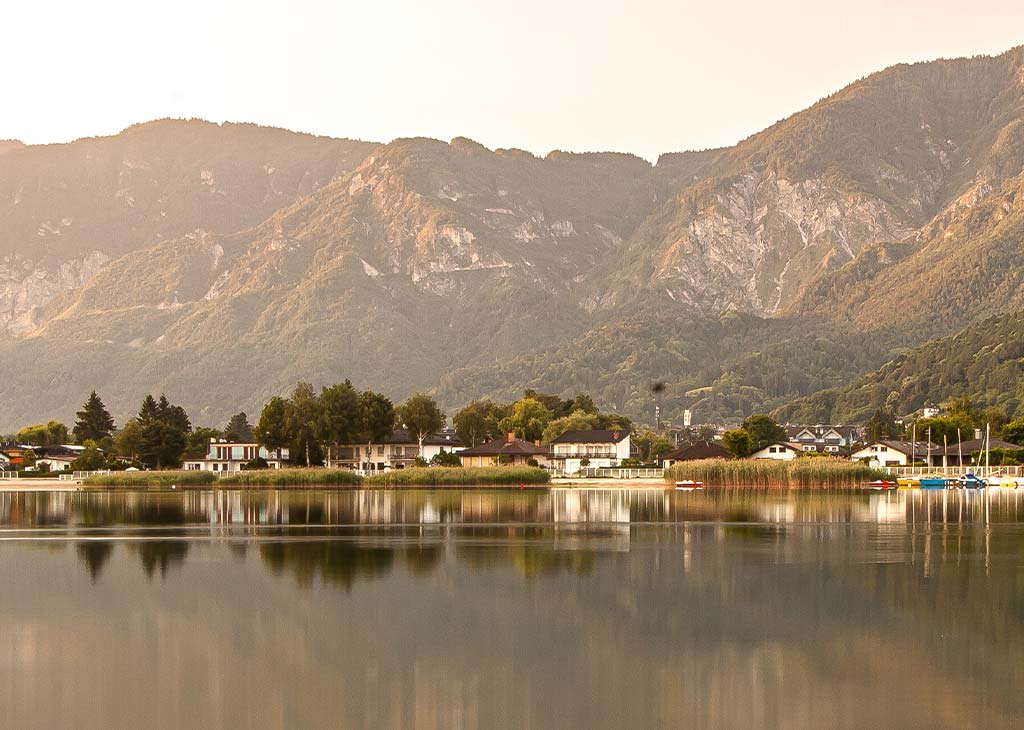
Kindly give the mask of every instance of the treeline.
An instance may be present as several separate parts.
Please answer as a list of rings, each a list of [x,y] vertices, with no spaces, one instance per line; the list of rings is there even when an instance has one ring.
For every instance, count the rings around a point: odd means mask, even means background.
[[[149,394],[143,399],[138,412],[119,429],[101,398],[93,391],[76,415],[74,426],[70,430],[61,422],[52,420],[47,423],[27,426],[5,437],[5,441],[42,449],[70,444],[82,445],[84,449],[71,465],[72,470],[88,471],[109,469],[178,467],[186,457],[198,457],[204,455],[210,438],[229,438],[233,440],[252,440],[252,429],[244,412],[234,415],[224,429],[194,428],[184,408],[169,401],[164,394],[157,398]],[[25,456],[25,466],[33,466],[37,454],[31,449]]]
[[[265,404],[255,425],[251,425],[245,412],[236,413],[223,428],[194,427],[184,407],[171,403],[165,395],[144,397],[138,412],[119,429],[97,392],[92,392],[79,412],[72,430],[57,420],[25,427],[5,440],[39,448],[74,443],[86,447],[72,465],[73,470],[125,469],[131,466],[158,469],[179,467],[185,459],[205,457],[211,439],[257,443],[271,450],[288,448],[292,463],[314,467],[334,458],[341,445],[382,443],[396,427],[406,428],[422,450],[423,442],[446,427],[448,417],[431,396],[419,392],[397,407],[387,395],[371,390],[358,390],[348,380],[316,390],[309,382],[299,382],[288,396],[275,396]],[[632,421],[621,414],[601,412],[589,395],[580,394],[570,399],[527,389],[521,398],[510,403],[477,400],[456,412],[450,421],[463,445],[471,446],[512,433],[521,439],[549,442],[568,430],[609,429],[632,430]],[[435,460],[440,465],[459,466],[458,457],[448,453]]]

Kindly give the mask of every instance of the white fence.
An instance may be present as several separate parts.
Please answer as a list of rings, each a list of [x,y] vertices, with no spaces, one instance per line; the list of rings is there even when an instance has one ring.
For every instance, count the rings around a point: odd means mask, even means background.
[[[572,474],[556,471],[551,472],[553,477],[605,478],[616,479],[633,479],[654,478],[661,479],[664,475],[664,470],[660,468],[605,468],[581,468],[580,471]]]

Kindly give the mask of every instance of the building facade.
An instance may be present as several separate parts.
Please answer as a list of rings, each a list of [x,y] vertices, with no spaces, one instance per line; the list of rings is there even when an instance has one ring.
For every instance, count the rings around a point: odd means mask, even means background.
[[[512,465],[524,466],[536,462],[539,466],[547,468],[551,465],[551,455],[549,450],[537,441],[531,442],[516,438],[512,432],[503,439],[497,439],[460,451],[459,457],[463,467],[486,467]]]
[[[618,466],[623,460],[630,458],[631,442],[628,431],[596,430],[583,430],[565,432],[552,441],[550,459],[555,470],[570,474],[579,472],[581,468],[606,468]]]
[[[407,429],[399,428],[393,430],[390,435],[380,442],[366,443],[350,443],[330,448],[327,463],[331,468],[346,468],[365,474],[369,474],[411,466],[418,456],[429,462],[441,453],[458,453],[465,447],[453,429],[446,429],[423,440],[422,451],[417,440]]]
[[[241,471],[244,465],[258,458],[265,459],[269,468],[280,469],[289,458],[288,448],[270,450],[256,443],[229,442],[223,439],[211,439],[206,455],[200,459],[186,459],[183,464],[183,469],[189,471],[209,471],[221,473],[229,473]]]

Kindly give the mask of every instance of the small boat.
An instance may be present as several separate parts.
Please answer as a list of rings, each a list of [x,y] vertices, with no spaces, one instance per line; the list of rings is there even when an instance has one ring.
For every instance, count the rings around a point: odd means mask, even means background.
[[[1001,477],[990,477],[987,479],[988,487],[1011,489],[1016,489],[1024,486],[1024,478],[1019,478],[1003,476]]]
[[[684,480],[675,482],[675,489],[681,491],[687,491],[702,490],[705,484],[701,481]]]
[[[898,486],[897,482],[889,480],[877,480],[870,483],[868,486],[873,489],[878,490],[885,490],[894,489]]]
[[[979,489],[987,487],[988,483],[985,479],[970,473],[962,476],[958,479],[958,485],[963,488],[968,489]]]
[[[945,489],[947,486],[947,479],[943,477],[923,477],[919,480],[921,489]]]

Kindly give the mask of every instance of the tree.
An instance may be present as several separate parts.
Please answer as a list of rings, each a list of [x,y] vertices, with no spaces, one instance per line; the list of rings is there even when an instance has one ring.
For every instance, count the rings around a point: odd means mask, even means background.
[[[191,429],[190,420],[182,407],[170,403],[164,394],[158,401],[148,394],[144,399],[136,419],[139,429],[137,442],[138,458],[146,464],[157,468],[179,466],[187,444],[187,437]]]
[[[286,421],[286,430],[290,438],[292,454],[303,454],[306,467],[322,460],[318,439],[316,438],[315,427],[318,420],[319,400],[313,387],[309,382],[300,381],[296,386],[288,402]]]
[[[104,404],[95,391],[92,391],[82,409],[76,413],[76,420],[73,431],[76,442],[83,445],[86,440],[99,441],[110,436],[113,432],[115,426],[114,421]]]
[[[1020,445],[1024,445],[1024,417],[1013,420],[1006,425],[1001,429],[1002,438],[1009,442]]]
[[[553,417],[559,417],[569,415],[573,409],[574,400],[567,400],[563,401],[559,396],[540,392],[533,389],[528,389],[524,391],[523,400],[530,399],[538,401],[547,407],[551,412]]]
[[[441,448],[438,454],[434,455],[430,461],[430,465],[445,466],[461,466],[461,461],[457,453],[447,451],[443,448]]]
[[[974,439],[975,423],[966,416],[962,410],[957,415],[953,415],[926,419],[921,419],[916,422],[916,436],[918,440],[925,440],[929,438],[933,443],[941,445],[944,440],[950,445],[954,445],[960,440]]]
[[[186,440],[185,456],[189,458],[202,458],[207,455],[210,441],[216,439],[224,438],[225,434],[216,429],[205,427],[197,427],[188,434]]]
[[[247,415],[244,411],[231,416],[223,431],[223,437],[231,441],[237,442],[248,443],[253,441],[253,426],[248,422]]]
[[[499,407],[490,400],[477,400],[469,404],[457,412],[452,420],[453,424],[460,439],[464,445],[471,447],[500,436],[499,418]]]
[[[45,424],[38,424],[25,427],[19,430],[15,437],[18,443],[41,447],[59,445],[67,443],[69,439],[69,433],[67,427],[59,421],[52,420]]]
[[[349,381],[322,388],[316,413],[315,433],[319,441],[328,445],[328,461],[332,455],[332,448],[350,441],[358,428],[358,394]]]
[[[635,435],[632,440],[637,445],[640,459],[644,462],[660,462],[664,456],[673,451],[673,444],[659,432],[652,430],[647,430]]]
[[[132,418],[127,421],[121,431],[116,434],[114,438],[114,450],[120,456],[130,461],[139,461],[139,453],[142,441],[142,428],[137,419]]]
[[[445,424],[445,416],[433,399],[423,393],[417,393],[402,405],[399,412],[399,417],[402,423],[417,440],[420,454],[422,455],[422,446],[424,439],[434,434],[443,428]]]
[[[1001,436],[1002,430],[1009,420],[1005,410],[996,406],[990,406],[985,408],[980,412],[977,427],[984,429],[986,426],[990,426],[993,437],[997,436]]]
[[[723,434],[722,438],[723,444],[735,458],[743,458],[747,456],[751,453],[752,440],[749,433],[745,430],[741,428],[727,431]]]
[[[961,396],[954,396],[949,399],[946,405],[947,417],[954,420],[961,420],[976,426],[980,425],[980,414],[969,395],[963,395]]]
[[[254,430],[256,442],[270,450],[276,450],[286,447],[289,443],[289,438],[287,426],[289,404],[283,397],[275,396],[265,404],[261,412],[259,420]]]
[[[577,411],[590,414],[597,414],[598,410],[591,396],[580,392],[573,400],[570,410],[570,414]]]
[[[542,438],[544,430],[553,418],[552,410],[536,398],[524,397],[512,405],[509,415],[501,420],[499,424],[502,431],[515,433],[519,437],[525,440],[538,440]]]
[[[77,458],[71,463],[70,468],[73,471],[96,471],[106,468],[107,464],[107,460],[103,453],[99,450],[95,441],[88,439],[83,444],[84,448]]]
[[[368,444],[367,452],[369,456],[369,445],[375,442],[380,444],[393,432],[396,415],[392,401],[381,393],[367,390],[359,394],[356,412],[356,429],[361,441]]]
[[[744,419],[741,425],[742,430],[746,431],[750,438],[748,453],[759,450],[776,441],[784,441],[787,436],[786,430],[766,414],[753,414]]]
[[[867,424],[867,435],[869,443],[881,440],[897,438],[900,434],[901,430],[896,421],[895,413],[891,409],[884,407],[879,407]]]
[[[568,415],[551,420],[544,429],[541,436],[542,443],[550,443],[563,434],[569,431],[586,430],[592,430],[601,428],[601,420],[599,414],[580,411],[575,411]]]

